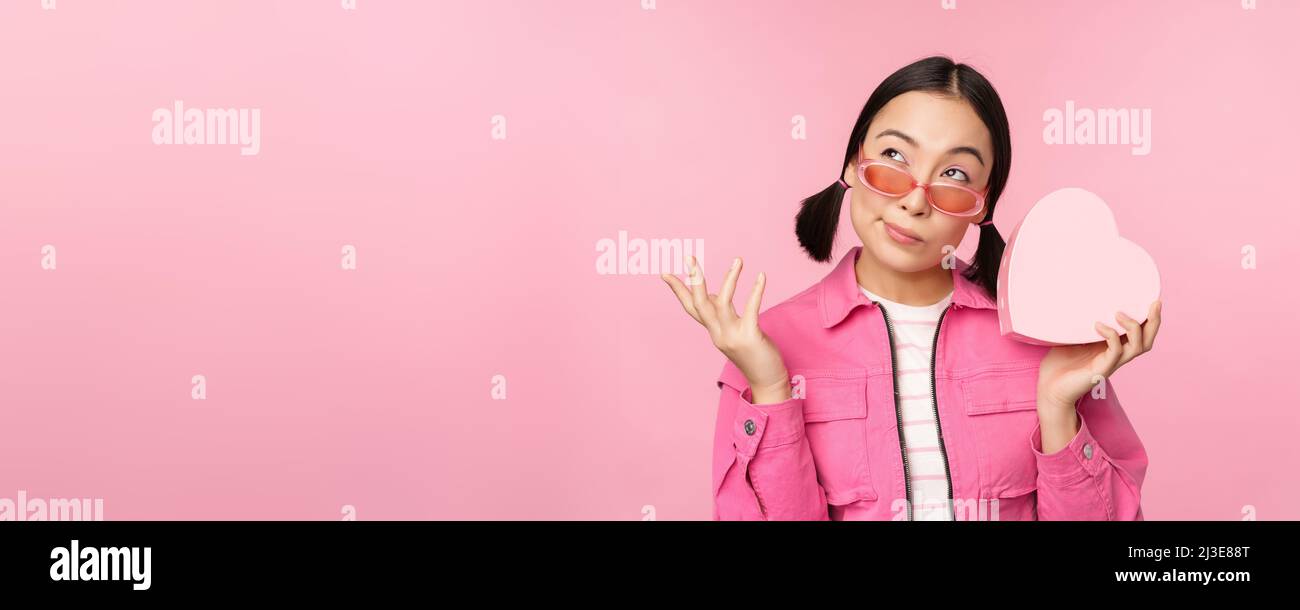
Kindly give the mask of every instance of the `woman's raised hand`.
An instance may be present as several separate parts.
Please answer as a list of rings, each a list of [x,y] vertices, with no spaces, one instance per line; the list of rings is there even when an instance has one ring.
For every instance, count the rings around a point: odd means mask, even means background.
[[[660,276],[670,287],[687,313],[707,329],[714,344],[745,376],[749,383],[754,405],[781,402],[790,399],[789,377],[778,348],[761,330],[757,323],[766,276],[759,272],[743,313],[738,315],[731,301],[743,263],[740,258],[734,259],[719,294],[708,294],[703,274],[694,257],[690,256],[687,261],[689,287],[674,275],[665,273]]]

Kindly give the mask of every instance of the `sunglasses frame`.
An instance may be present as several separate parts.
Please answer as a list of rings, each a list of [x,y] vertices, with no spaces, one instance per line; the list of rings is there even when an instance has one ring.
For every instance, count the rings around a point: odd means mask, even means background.
[[[975,196],[977,202],[971,212],[957,213],[946,211],[936,204],[932,196],[931,188],[935,183],[922,183],[918,181],[906,170],[892,163],[882,160],[861,158],[857,168],[859,183],[874,192],[887,197],[898,198],[909,194],[919,186],[924,190],[927,201],[931,207],[943,214],[964,218],[978,215],[984,208],[986,195],[989,189],[988,185],[982,192],[961,185],[946,183],[938,183],[943,188],[956,188],[967,192]],[[911,181],[911,185],[905,192],[896,194],[882,191],[871,184],[866,178],[866,169],[872,165],[881,165],[905,175]]]

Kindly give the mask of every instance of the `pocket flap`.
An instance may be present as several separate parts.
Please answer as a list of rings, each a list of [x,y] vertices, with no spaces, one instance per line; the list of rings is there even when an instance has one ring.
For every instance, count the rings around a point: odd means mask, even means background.
[[[1024,367],[1008,370],[996,370],[981,372],[961,380],[961,384],[966,412],[970,415],[1037,409],[1037,388],[1038,366],[1035,362],[1031,367]]]
[[[796,387],[801,383],[804,400],[804,422],[821,422],[852,418],[863,418],[867,416],[867,375],[865,370],[847,369],[837,370],[804,370],[792,375],[792,387]]]
[[[826,495],[826,502],[831,505],[840,506],[846,506],[864,500],[877,500],[878,496],[873,486],[869,485],[865,485],[860,487],[843,492],[825,489]]]
[[[1015,488],[1006,487],[991,491],[992,497],[1000,499],[1008,499],[1017,498],[1035,492],[1037,488],[1036,483],[1035,485],[1023,486]]]

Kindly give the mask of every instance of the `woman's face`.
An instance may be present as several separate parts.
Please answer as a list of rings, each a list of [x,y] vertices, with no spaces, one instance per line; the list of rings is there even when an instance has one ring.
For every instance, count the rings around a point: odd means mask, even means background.
[[[895,97],[880,110],[871,122],[861,154],[862,158],[889,161],[909,171],[919,183],[938,181],[954,182],[981,192],[987,187],[993,160],[991,134],[966,101],[925,92],[913,91]],[[859,183],[856,159],[845,170],[844,179],[852,188],[850,213],[853,226],[865,249],[884,265],[900,272],[914,272],[932,268],[957,248],[970,224],[980,222],[987,216],[987,207],[974,217],[956,217],[935,210],[928,202],[924,189],[916,188],[902,197],[890,198],[865,188]],[[899,238],[894,232],[910,235],[915,239]],[[945,253],[945,245],[953,248]]]

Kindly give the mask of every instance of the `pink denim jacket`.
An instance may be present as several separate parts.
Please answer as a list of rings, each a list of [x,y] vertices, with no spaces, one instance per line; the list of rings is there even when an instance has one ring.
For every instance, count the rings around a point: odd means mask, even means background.
[[[717,382],[721,392],[715,432],[713,476],[714,520],[910,520],[905,455],[894,391],[895,379],[887,320],[881,309],[861,292],[854,269],[860,246],[850,251],[822,281],[760,314],[760,327],[778,345],[795,389],[791,399],[777,404],[753,405],[745,376],[728,360]],[[954,288],[951,305],[940,319],[934,349],[934,407],[939,420],[941,449],[947,461],[953,516],[959,520],[1142,520],[1140,489],[1148,464],[1147,456],[1109,381],[1076,402],[1080,430],[1067,446],[1051,454],[1042,454],[1036,405],[1038,366],[1048,349],[1001,337],[996,306],[985,291],[960,273],[967,266],[961,261],[953,271]]]

